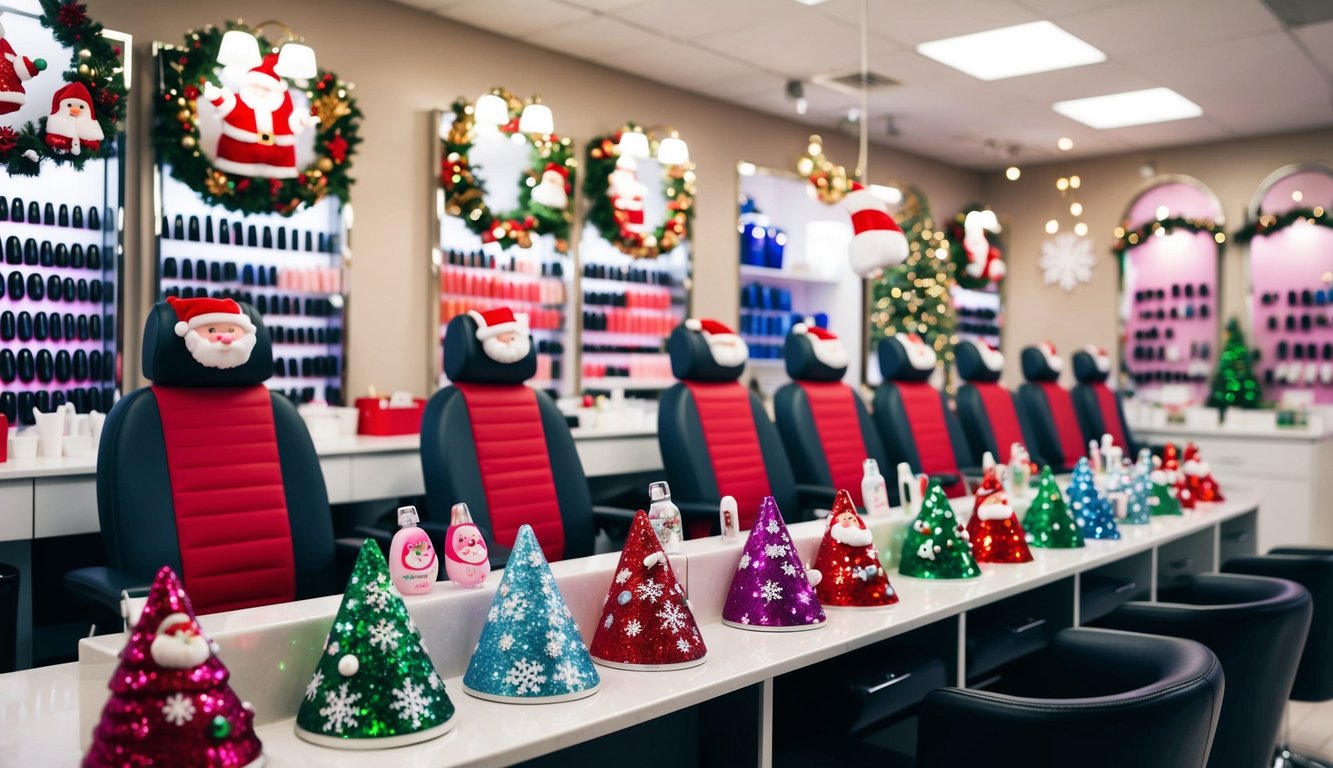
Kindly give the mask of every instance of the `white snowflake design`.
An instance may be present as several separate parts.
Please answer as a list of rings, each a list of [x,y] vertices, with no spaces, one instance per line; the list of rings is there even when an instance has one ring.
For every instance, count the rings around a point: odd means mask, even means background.
[[[192,721],[196,712],[196,708],[193,702],[182,694],[178,693],[167,698],[161,710],[164,719],[173,725],[180,726]]]
[[[424,686],[415,684],[410,680],[405,680],[402,688],[391,691],[394,701],[390,704],[390,708],[397,711],[400,719],[405,722],[410,722],[413,728],[421,728],[422,719],[428,715],[434,698],[426,694]]]
[[[788,561],[784,561],[781,565],[781,569],[785,575],[790,577],[796,575],[796,568]]]
[[[631,577],[631,571],[627,568],[622,568],[617,574],[614,581],[618,584],[623,584]]]
[[[631,637],[635,637],[640,634],[642,627],[638,620],[630,620],[625,627],[625,634]]]
[[[773,534],[778,533],[780,526],[776,519],[770,519],[767,524],[765,529],[768,533]]]
[[[499,648],[503,651],[507,651],[511,649],[514,643],[514,639],[511,634],[505,633],[500,638],[498,642]]]
[[[553,682],[563,683],[568,690],[574,690],[582,683],[583,673],[572,661],[565,661],[557,666],[555,674],[553,676]]]
[[[435,690],[438,690],[443,687],[443,682],[436,672],[432,672],[428,678],[428,682],[431,688]]]
[[[776,600],[782,599],[783,589],[778,583],[768,579],[761,587],[760,591],[760,595],[766,603]]]
[[[1044,242],[1041,247],[1042,251],[1040,266],[1043,271],[1045,284],[1058,286],[1067,292],[1071,292],[1081,283],[1090,283],[1095,262],[1091,239],[1066,232]]]
[[[784,557],[786,557],[788,550],[787,544],[766,544],[764,553],[767,558],[774,559]]]
[[[397,650],[398,646],[398,640],[402,635],[387,619],[381,619],[376,625],[370,628],[370,644],[383,652],[387,652],[391,649]]]
[[[350,728],[358,726],[356,702],[361,698],[360,694],[349,692],[349,683],[342,683],[336,691],[328,691],[325,695],[326,706],[319,710],[319,715],[326,719],[322,730],[342,733],[345,728]]]
[[[651,602],[655,602],[662,598],[664,590],[664,586],[653,580],[649,580],[637,586],[636,591],[639,598]]]
[[[530,567],[537,568],[543,563],[542,557],[538,551],[531,551],[527,557],[527,561]]]
[[[524,621],[526,616],[526,610],[529,605],[528,601],[519,593],[505,598],[502,602],[499,616],[517,621]]]
[[[669,631],[675,634],[684,629],[687,623],[687,616],[682,608],[676,603],[667,602],[663,604],[662,609],[656,612],[656,616],[662,620],[662,630]]]
[[[503,680],[504,684],[515,686],[516,694],[540,693],[541,687],[547,680],[544,667],[541,663],[522,658],[516,661],[508,670]]]
[[[310,701],[314,701],[317,696],[318,690],[323,683],[324,677],[322,670],[316,670],[315,674],[307,685],[305,696],[306,700]]]
[[[684,638],[679,638],[676,643],[676,646],[679,652],[683,653],[687,653],[691,650],[689,641]]]
[[[743,553],[738,564],[738,570],[743,570],[749,567],[751,559],[748,553]]]
[[[563,627],[567,620],[566,608],[564,611],[559,605],[552,604],[548,609],[546,617],[548,625],[556,628]]]
[[[547,642],[544,649],[546,654],[552,658],[559,658],[563,653],[566,642],[566,636],[564,632],[552,630],[546,633]]]
[[[387,609],[390,596],[387,590],[377,583],[373,582],[367,585],[364,597],[366,604],[376,610],[383,610]]]
[[[333,656],[337,656],[340,650],[340,645],[337,641],[333,641],[328,645],[327,650],[328,655]]]
[[[605,629],[610,629],[614,622],[614,617],[612,614],[608,613],[603,621],[603,625]]]
[[[497,620],[499,615],[499,608],[492,606],[489,610],[487,616],[487,622],[493,622]]]

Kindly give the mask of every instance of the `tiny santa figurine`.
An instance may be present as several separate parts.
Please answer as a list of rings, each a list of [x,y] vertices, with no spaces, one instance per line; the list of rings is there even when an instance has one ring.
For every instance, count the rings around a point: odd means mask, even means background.
[[[296,144],[298,136],[307,129],[318,124],[318,118],[308,112],[297,112],[286,83],[275,71],[278,59],[277,54],[268,54],[260,65],[247,72],[238,94],[207,82],[203,96],[215,108],[222,123],[213,164],[218,170],[243,176],[282,179],[298,176]]]
[[[491,359],[498,363],[505,364],[516,363],[527,357],[532,348],[529,327],[529,316],[524,313],[515,313],[508,307],[499,307],[485,312],[469,311],[469,315],[477,325],[476,338],[482,345],[483,352]]]
[[[168,297],[167,301],[176,310],[178,321],[174,328],[176,335],[182,337],[190,353],[198,363],[206,367],[225,369],[238,367],[248,361],[257,340],[255,325],[234,300],[207,298],[182,299],[177,297]]]
[[[1202,460],[1199,450],[1195,444],[1188,443],[1184,453],[1182,469],[1185,485],[1195,503],[1204,503],[1219,502],[1225,500],[1218,484],[1211,474],[1209,464]]]
[[[1181,509],[1193,509],[1195,505],[1194,493],[1187,482],[1187,477],[1181,469],[1178,449],[1174,443],[1167,443],[1164,447],[1160,465],[1160,469],[1164,473],[1166,481],[1173,487]]]
[[[550,208],[558,210],[565,210],[568,206],[568,196],[570,192],[569,169],[564,165],[552,162],[547,164],[543,172],[540,183],[533,188],[530,198],[535,202]]]
[[[615,217],[623,231],[640,234],[646,231],[644,207],[644,199],[647,187],[637,179],[635,161],[631,158],[622,156],[616,160],[615,169],[608,177],[608,192],[615,210]]]
[[[985,210],[969,211],[964,218],[964,234],[963,245],[967,255],[966,274],[975,279],[984,278],[993,282],[999,282],[1006,274],[1006,267],[997,248],[991,244],[987,236],[987,232],[1000,233],[1000,227],[993,211]]]
[[[991,455],[988,451],[983,457],[985,472],[982,483],[975,493],[975,506],[967,528],[974,557],[978,562],[995,563],[1019,563],[1030,562],[1034,559],[1026,539],[1026,534],[1015,512],[1000,476],[1002,468],[996,465]]]
[[[26,94],[24,83],[46,69],[47,63],[42,59],[31,59],[17,54],[8,40],[4,26],[0,22],[0,115],[8,114],[18,110],[26,103]]]
[[[822,574],[815,586],[821,605],[840,607],[875,607],[893,605],[899,599],[879,558],[872,534],[858,514],[849,492],[844,489],[839,491],[814,563],[814,570]]]
[[[90,93],[82,83],[75,82],[67,84],[54,93],[51,112],[47,119],[45,129],[45,142],[54,151],[79,156],[85,148],[89,153],[97,153],[104,138],[103,130],[95,117]]]
[[[700,333],[707,344],[711,357],[716,364],[725,368],[732,368],[743,366],[748,359],[748,346],[742,338],[726,325],[718,321],[710,319],[692,319],[685,321],[685,326],[688,330]]]

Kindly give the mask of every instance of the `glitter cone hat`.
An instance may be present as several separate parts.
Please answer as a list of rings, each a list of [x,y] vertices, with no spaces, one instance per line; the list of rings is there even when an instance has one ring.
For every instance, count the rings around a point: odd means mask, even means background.
[[[475,697],[509,703],[546,703],[583,698],[596,692],[600,684],[600,678],[531,527],[525,524],[521,526],[463,681],[465,691]]]
[[[1090,463],[1086,457],[1081,457],[1075,467],[1068,492],[1069,507],[1085,538],[1096,540],[1118,540],[1120,536],[1113,508],[1101,490],[1096,487]]]
[[[1026,535],[1001,481],[996,467],[992,464],[986,470],[981,484],[976,491],[974,508],[967,526],[972,553],[978,562],[993,563],[1025,563],[1034,559],[1027,542]]]
[[[722,614],[723,623],[738,628],[766,631],[791,631],[817,628],[824,625],[826,617],[773,497],[764,498],[742,551],[737,570],[733,576]]]
[[[1030,546],[1044,548],[1075,548],[1085,546],[1083,536],[1068,508],[1049,466],[1044,466],[1041,472],[1037,489],[1032,502],[1024,516],[1023,523]]]
[[[392,584],[387,565],[376,542],[368,540],[362,546],[335,619],[297,715],[296,734],[303,739],[320,745],[348,749],[376,749],[418,743],[444,734],[453,727],[455,709],[402,598]]]
[[[979,577],[982,571],[972,553],[966,528],[957,520],[947,497],[939,483],[931,480],[920,512],[909,528],[903,546],[899,567],[900,573],[913,577],[931,579],[958,579]]]
[[[1140,451],[1138,459],[1130,475],[1126,505],[1126,513],[1123,523],[1127,525],[1138,525],[1147,524],[1151,521],[1152,509],[1152,485],[1151,481],[1152,465],[1151,451],[1145,448]]]
[[[92,744],[82,763],[83,768],[106,768],[125,766],[178,766],[182,768],[241,768],[263,765],[262,747],[253,730],[253,711],[229,688],[229,672],[217,656],[217,647],[202,634],[188,597],[175,573],[165,565],[157,574],[141,614],[120,657],[120,663],[108,686],[112,690],[93,735]]]
[[[607,666],[631,669],[666,670],[695,666],[705,660],[707,650],[684,593],[647,515],[641,509],[633,520],[590,647],[591,654],[595,661]]]
[[[881,607],[898,603],[898,595],[889,582],[887,573],[881,562],[870,531],[858,514],[850,494],[847,490],[839,490],[815,559],[814,568],[822,574],[815,590],[822,605],[844,607]]]

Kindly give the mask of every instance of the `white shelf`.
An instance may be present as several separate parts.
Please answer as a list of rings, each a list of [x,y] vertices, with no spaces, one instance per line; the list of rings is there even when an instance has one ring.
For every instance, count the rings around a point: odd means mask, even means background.
[[[822,277],[798,273],[786,270],[748,265],[740,265],[740,275],[744,278],[749,278],[778,283],[810,285],[836,286],[841,282],[838,278],[830,277]]]
[[[585,377],[582,381],[582,390],[609,390],[620,389],[628,391],[643,390],[659,390],[668,388],[678,382],[673,379],[654,380],[646,379],[636,379],[632,377]]]

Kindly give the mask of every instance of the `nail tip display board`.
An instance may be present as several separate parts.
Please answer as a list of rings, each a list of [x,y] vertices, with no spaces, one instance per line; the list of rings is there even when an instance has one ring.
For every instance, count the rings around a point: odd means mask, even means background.
[[[80,412],[110,411],[120,385],[121,208],[123,201],[123,158],[126,145],[123,133],[109,138],[115,146],[107,158],[87,160],[82,169],[43,161],[38,176],[11,176],[0,166],[0,194],[6,214],[0,221],[0,278],[5,288],[0,299],[0,409],[13,425],[33,425],[32,408],[48,411],[68,401]],[[74,53],[60,45],[37,17],[41,7],[35,4],[0,5],[0,21],[5,27],[5,37],[23,57],[46,59],[48,68],[24,83],[26,101],[19,109],[0,116],[0,126],[15,129],[46,116],[55,90],[65,84],[61,74]],[[130,48],[129,37],[108,31],[126,51]]]

